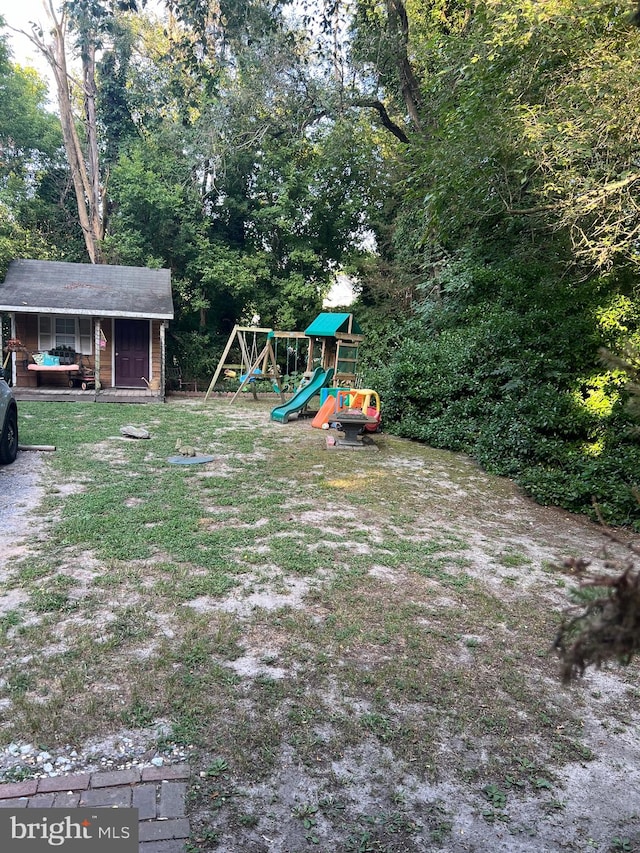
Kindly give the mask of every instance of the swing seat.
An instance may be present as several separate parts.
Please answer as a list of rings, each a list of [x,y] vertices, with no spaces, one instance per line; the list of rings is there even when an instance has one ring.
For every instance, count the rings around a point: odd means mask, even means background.
[[[260,380],[266,380],[271,381],[271,377],[264,373],[258,369],[256,369],[250,374],[240,374],[239,379],[241,383],[248,379],[249,382],[254,382]]]

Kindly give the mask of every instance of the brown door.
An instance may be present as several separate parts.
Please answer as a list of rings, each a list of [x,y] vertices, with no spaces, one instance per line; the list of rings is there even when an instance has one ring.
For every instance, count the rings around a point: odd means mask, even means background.
[[[119,319],[115,323],[115,386],[120,387],[147,387],[144,378],[149,379],[149,322],[144,320]]]

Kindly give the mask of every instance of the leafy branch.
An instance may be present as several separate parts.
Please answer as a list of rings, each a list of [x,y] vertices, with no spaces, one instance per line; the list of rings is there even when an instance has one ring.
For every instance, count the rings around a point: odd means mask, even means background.
[[[629,399],[627,406],[630,416],[640,422],[640,349],[629,342],[623,347],[621,355],[617,355],[604,348],[599,349],[600,357],[607,366],[624,371],[628,375],[629,379],[625,386],[625,390],[629,393]],[[633,434],[640,435],[640,425],[633,427]]]
[[[604,589],[606,593],[590,601],[579,614],[570,619],[564,619],[553,644],[562,661],[561,677],[565,684],[584,674],[587,667],[593,665],[598,668],[608,661],[614,661],[626,666],[640,650],[640,571],[635,569],[633,557],[640,556],[640,548],[632,542],[625,542],[613,531],[605,527],[605,533],[610,539],[625,546],[632,555],[623,567],[616,563],[605,562],[605,566],[624,569],[615,576],[599,575],[583,583],[581,588]]]
[[[593,665],[599,668],[603,663],[613,660],[625,666],[640,652],[640,571],[635,566],[635,558],[640,556],[640,544],[623,537],[605,524],[598,506],[594,499],[595,514],[608,539],[624,548],[630,554],[626,561],[605,561],[605,567],[616,570],[616,575],[599,575],[582,582],[582,590],[602,588],[606,593],[590,601],[580,613],[562,622],[554,643],[562,661],[562,681],[567,683],[584,674],[587,667]],[[603,349],[599,352],[605,364],[626,371],[630,378],[626,387],[630,394],[630,411],[640,417],[640,351],[628,343],[620,356]],[[577,572],[582,573],[590,563],[584,560],[579,560],[574,563]],[[634,486],[633,493],[640,506],[640,490]]]

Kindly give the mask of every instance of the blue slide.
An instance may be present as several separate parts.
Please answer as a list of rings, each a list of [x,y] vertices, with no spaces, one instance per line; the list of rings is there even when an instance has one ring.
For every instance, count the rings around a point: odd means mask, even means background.
[[[330,384],[334,374],[334,368],[329,368],[326,372],[320,366],[315,370],[309,382],[297,391],[295,395],[285,404],[275,407],[271,412],[271,420],[283,423],[287,423],[292,414],[299,411],[324,387]]]

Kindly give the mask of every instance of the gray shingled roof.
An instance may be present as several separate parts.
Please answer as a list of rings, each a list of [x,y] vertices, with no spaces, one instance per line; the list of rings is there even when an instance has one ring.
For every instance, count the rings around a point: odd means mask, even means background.
[[[30,313],[53,313],[110,317],[135,317],[149,319],[172,319],[174,315],[172,299],[170,271],[126,266],[84,264],[20,259],[10,262],[4,283],[0,284],[0,311]]]

